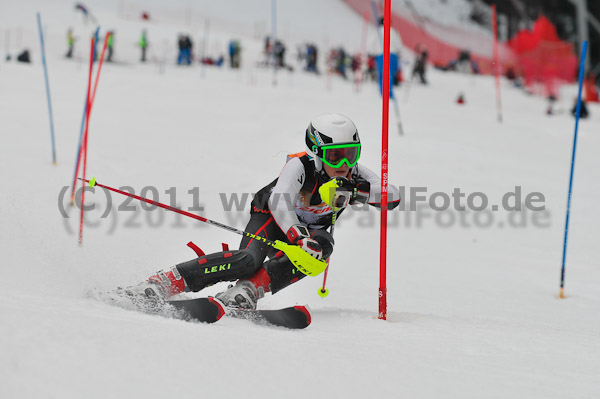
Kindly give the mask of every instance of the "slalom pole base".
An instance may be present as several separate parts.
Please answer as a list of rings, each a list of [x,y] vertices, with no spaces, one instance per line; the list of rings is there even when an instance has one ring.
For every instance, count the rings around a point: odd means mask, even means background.
[[[324,288],[319,288],[318,291],[318,295],[322,298],[323,298],[327,297],[329,293],[329,289],[328,288],[322,289]]]
[[[564,288],[562,288],[560,289],[559,298],[563,299],[567,298],[566,297],[564,293]]]

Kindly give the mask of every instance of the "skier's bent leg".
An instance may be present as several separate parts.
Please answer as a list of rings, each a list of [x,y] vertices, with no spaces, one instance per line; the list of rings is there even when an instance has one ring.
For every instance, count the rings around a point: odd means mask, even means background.
[[[262,264],[270,248],[262,241],[245,237],[240,244],[240,250],[225,251],[207,255],[177,265],[167,271],[162,271],[150,277],[148,281],[141,284],[139,288],[144,293],[168,298],[173,295],[186,291],[196,292],[221,281],[228,281],[243,280],[251,277]],[[282,234],[270,214],[253,213],[245,230],[261,237],[277,239]]]
[[[216,298],[220,300],[225,305],[229,307],[248,309],[256,309],[257,301],[264,296],[264,293],[269,291],[268,287],[268,283],[263,285],[251,280],[257,270],[262,270],[262,264],[268,253],[271,248],[261,241],[250,237],[244,237],[240,244],[240,251],[244,251],[252,256],[255,262],[255,267],[250,275],[241,277],[235,286],[230,286],[227,290],[216,295]],[[269,213],[253,213],[245,231],[251,232],[256,236],[262,237],[273,240],[282,240],[286,237],[274,221],[273,216]]]
[[[180,264],[175,267],[181,275],[189,290],[196,292],[201,290],[206,287],[222,281],[231,281],[251,277],[257,269],[253,254],[245,250],[235,250],[211,254],[186,262]]]
[[[274,294],[281,290],[307,276],[300,272],[287,257],[283,256],[273,258],[264,263],[263,267],[258,270],[249,280],[257,287],[261,288],[266,292],[270,292]],[[323,258],[327,260],[331,255],[333,251],[334,243],[333,237],[326,230],[318,230],[312,233],[312,238],[316,240],[320,245],[323,251]]]
[[[252,276],[258,268],[252,254],[244,250],[235,250],[233,251],[225,251],[207,255],[176,265],[169,269],[160,271],[150,277],[145,281],[135,286],[125,289],[132,295],[141,295],[149,298],[168,299],[172,296],[180,293],[190,291],[197,292],[206,287],[222,281],[234,281]]]

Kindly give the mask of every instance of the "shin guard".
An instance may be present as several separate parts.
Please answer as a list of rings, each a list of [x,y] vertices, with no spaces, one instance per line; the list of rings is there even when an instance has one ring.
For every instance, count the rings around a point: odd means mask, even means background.
[[[267,273],[270,279],[270,290],[273,294],[307,276],[298,270],[286,256],[271,259],[265,262],[263,266]]]
[[[199,291],[208,286],[223,281],[232,281],[251,277],[256,271],[255,261],[251,254],[243,250],[237,250],[233,251],[228,251],[211,254],[186,262],[177,265],[176,268],[182,276],[190,290],[195,292]]]

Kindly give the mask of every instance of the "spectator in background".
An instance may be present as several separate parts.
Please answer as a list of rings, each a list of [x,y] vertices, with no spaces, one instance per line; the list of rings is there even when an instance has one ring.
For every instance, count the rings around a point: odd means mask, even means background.
[[[513,65],[509,65],[506,70],[505,75],[506,79],[512,81],[514,81],[517,77],[515,70]]]
[[[182,64],[184,55],[183,52],[184,52],[183,47],[184,49],[184,38],[182,34],[180,34],[178,35],[177,44],[178,50],[177,63],[178,65]]]
[[[460,50],[458,56],[456,65],[456,69],[458,72],[465,73],[472,73],[472,67],[471,60],[470,51],[466,50]]]
[[[278,68],[283,68],[286,66],[285,61],[285,56],[286,48],[284,44],[279,40],[276,40],[275,44],[273,48],[274,53],[275,57],[275,61]]]
[[[17,56],[17,60],[18,62],[27,63],[31,63],[30,53],[29,50],[26,49]]]
[[[346,61],[347,55],[343,47],[341,47],[335,51],[334,56],[334,65],[335,71],[341,75],[344,79],[347,79],[346,70]]]
[[[400,82],[401,70],[401,53],[403,49],[403,42],[397,30],[392,27],[390,29],[390,64],[396,65],[395,70],[390,72],[390,79],[393,84],[397,86]],[[379,57],[383,57],[384,20],[383,17],[378,20],[378,25],[376,35],[371,33],[367,46],[367,53],[375,55],[375,61],[377,61]],[[377,75],[381,81],[381,72]]]
[[[317,65],[318,55],[318,50],[316,45],[314,44],[310,44],[310,43],[306,45],[306,69],[308,72],[312,72],[318,75],[319,73]]]
[[[113,53],[114,37],[114,31],[110,31],[106,34],[109,35],[109,36],[107,40],[107,56],[106,61],[108,62],[112,62]]]
[[[265,65],[269,65],[269,64],[272,59],[273,55],[272,53],[273,49],[273,45],[270,36],[266,36],[265,38],[264,45]]]
[[[586,103],[582,98],[580,110],[580,115],[579,115],[581,119],[587,119],[589,115],[588,109],[587,108]],[[574,116],[576,116],[577,104],[577,98],[575,98],[573,107],[570,113]]]
[[[193,43],[190,36],[186,35],[184,39],[184,43],[186,50],[186,56],[184,61],[189,65],[191,65],[193,56]]]
[[[241,46],[239,40],[231,40],[229,43],[228,50],[230,62],[230,67],[233,69],[239,69],[241,64]]]
[[[72,58],[74,49],[75,36],[74,38],[72,27],[68,29],[67,37],[68,47],[68,51],[66,55],[66,58]]]
[[[97,28],[94,32],[92,36],[93,36],[94,40],[93,59],[95,63],[98,59],[98,52],[99,32],[99,28]]]
[[[139,43],[138,44],[141,49],[141,62],[146,62],[146,53],[148,45],[147,36],[147,35],[145,28],[142,32]]]
[[[598,91],[595,85],[595,77],[593,73],[589,72],[584,82],[584,98],[586,102],[592,102],[596,103],[600,102]]]
[[[417,59],[414,65],[412,73],[412,80],[416,76],[418,76],[422,84],[428,84],[425,76],[428,56],[428,52],[425,48],[418,53]]]
[[[192,51],[193,45],[190,37],[187,35],[180,34],[178,38],[178,48],[179,52],[178,55],[177,64],[180,65],[184,64],[191,65],[192,61]]]
[[[367,58],[367,68],[365,72],[365,80],[377,81],[377,74],[375,56],[373,55],[368,55]]]
[[[556,102],[557,98],[553,95],[549,95],[548,98],[548,105],[546,110],[546,114],[549,116],[554,115],[555,113],[554,106]]]

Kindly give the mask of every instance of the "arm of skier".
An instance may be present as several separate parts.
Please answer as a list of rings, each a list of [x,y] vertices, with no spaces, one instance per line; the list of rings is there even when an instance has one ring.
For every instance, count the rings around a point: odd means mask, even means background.
[[[297,200],[305,178],[305,171],[302,162],[297,158],[292,158],[283,168],[270,196],[268,204],[271,213],[275,221],[282,231],[286,233],[292,225],[301,224],[295,212],[295,203]]]
[[[290,243],[300,246],[302,249],[318,260],[322,260],[322,249],[316,240],[310,239],[310,234],[307,228],[300,223],[295,211],[295,204],[298,199],[305,177],[305,170],[303,165],[299,158],[293,158],[285,165],[271,194],[269,201],[269,209],[275,221],[280,228],[286,235]]]
[[[354,180],[361,179],[366,181],[370,184],[370,188],[367,203],[372,206],[379,208],[381,199],[381,179],[376,173],[364,166],[357,164],[352,174],[352,179]],[[389,210],[393,209],[399,205],[401,200],[398,188],[392,185],[388,185],[388,208]]]

